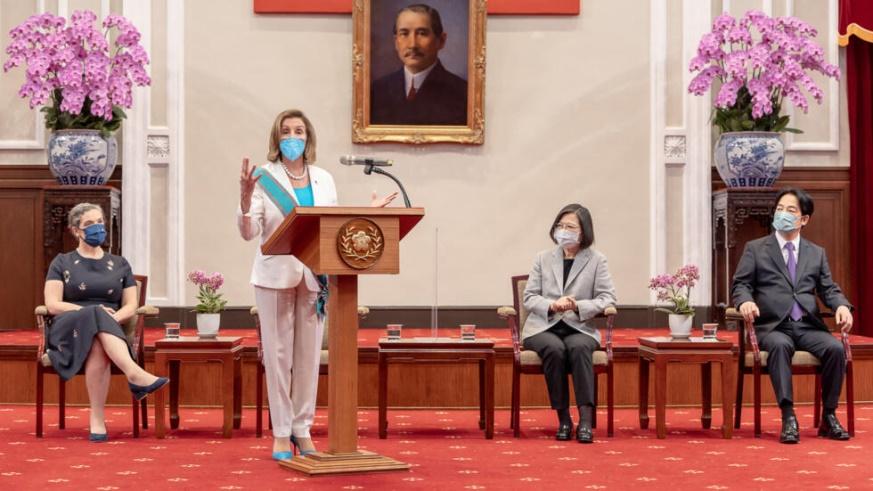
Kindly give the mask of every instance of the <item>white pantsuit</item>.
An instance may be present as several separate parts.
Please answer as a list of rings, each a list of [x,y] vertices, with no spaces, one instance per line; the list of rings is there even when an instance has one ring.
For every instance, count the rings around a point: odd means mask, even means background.
[[[308,437],[314,416],[323,328],[323,322],[316,316],[316,301],[319,285],[312,271],[295,257],[290,255],[274,256],[263,255],[258,247],[252,270],[251,282],[255,287],[255,294],[259,315],[269,403],[274,437]],[[249,213],[243,214],[240,208],[236,211],[240,234],[246,241],[259,237],[262,245],[285,219],[280,210],[270,199],[258,184],[253,194]],[[336,188],[332,176],[323,169],[309,165],[309,172],[315,206],[335,206],[337,202]],[[280,163],[269,163],[264,166],[291,195],[296,200],[292,186]]]

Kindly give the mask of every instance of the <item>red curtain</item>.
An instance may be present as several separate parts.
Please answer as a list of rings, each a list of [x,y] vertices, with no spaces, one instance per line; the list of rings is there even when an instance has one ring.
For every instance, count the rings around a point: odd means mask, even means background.
[[[846,69],[850,134],[850,213],[851,269],[854,280],[854,298],[850,299],[856,307],[855,316],[856,333],[873,335],[873,0],[840,0],[840,44],[847,46]]]

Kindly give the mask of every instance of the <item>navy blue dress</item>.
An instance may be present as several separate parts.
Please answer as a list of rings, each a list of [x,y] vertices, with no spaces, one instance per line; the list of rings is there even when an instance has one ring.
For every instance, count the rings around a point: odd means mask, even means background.
[[[63,380],[68,380],[81,371],[90,351],[94,337],[99,332],[107,332],[127,341],[123,329],[101,306],[105,306],[117,310],[121,307],[124,289],[136,285],[129,262],[122,257],[106,253],[101,259],[84,258],[75,251],[57,255],[51,264],[45,280],[58,280],[64,282],[63,301],[82,306],[80,310],[66,312],[54,317],[48,329],[46,350],[54,368]],[[135,356],[131,349],[131,357]]]

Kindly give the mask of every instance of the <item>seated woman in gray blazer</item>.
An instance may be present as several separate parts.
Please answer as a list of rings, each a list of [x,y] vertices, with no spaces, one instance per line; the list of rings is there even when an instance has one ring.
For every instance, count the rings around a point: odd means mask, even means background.
[[[541,359],[552,408],[556,410],[559,422],[556,439],[564,441],[571,439],[573,424],[569,410],[569,390],[567,374],[572,373],[580,421],[576,433],[576,439],[581,443],[593,443],[592,425],[594,406],[594,386],[593,353],[600,346],[600,333],[588,321],[608,307],[616,304],[616,298],[605,255],[591,248],[594,238],[593,224],[589,210],[578,204],[570,204],[561,209],[551,226],[548,236],[559,246],[541,252],[536,256],[524,293],[524,307],[529,313],[522,330],[523,345],[525,349],[536,351]]]

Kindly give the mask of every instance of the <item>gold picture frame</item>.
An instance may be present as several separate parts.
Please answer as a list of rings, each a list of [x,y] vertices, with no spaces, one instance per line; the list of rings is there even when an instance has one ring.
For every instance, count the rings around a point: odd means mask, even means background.
[[[373,23],[374,3],[386,2],[382,5],[376,5],[383,13],[389,6],[398,5],[403,6],[419,2],[412,0],[402,2],[395,0],[353,0],[353,102],[354,110],[352,126],[352,143],[392,142],[412,144],[449,143],[480,145],[484,143],[484,88],[486,63],[485,30],[487,7],[487,0],[466,0],[468,16],[466,56],[466,124],[408,124],[393,122],[371,123],[373,96],[373,71]],[[390,24],[379,29],[381,38],[386,38],[385,29],[391,30],[394,26]],[[398,70],[393,74],[402,77],[403,64],[397,59]],[[463,2],[458,0],[451,0],[452,6]],[[379,52],[385,53],[384,40]],[[396,22],[393,13],[390,22]],[[383,66],[387,60],[379,59]],[[384,19],[386,15],[382,14],[378,17]]]

